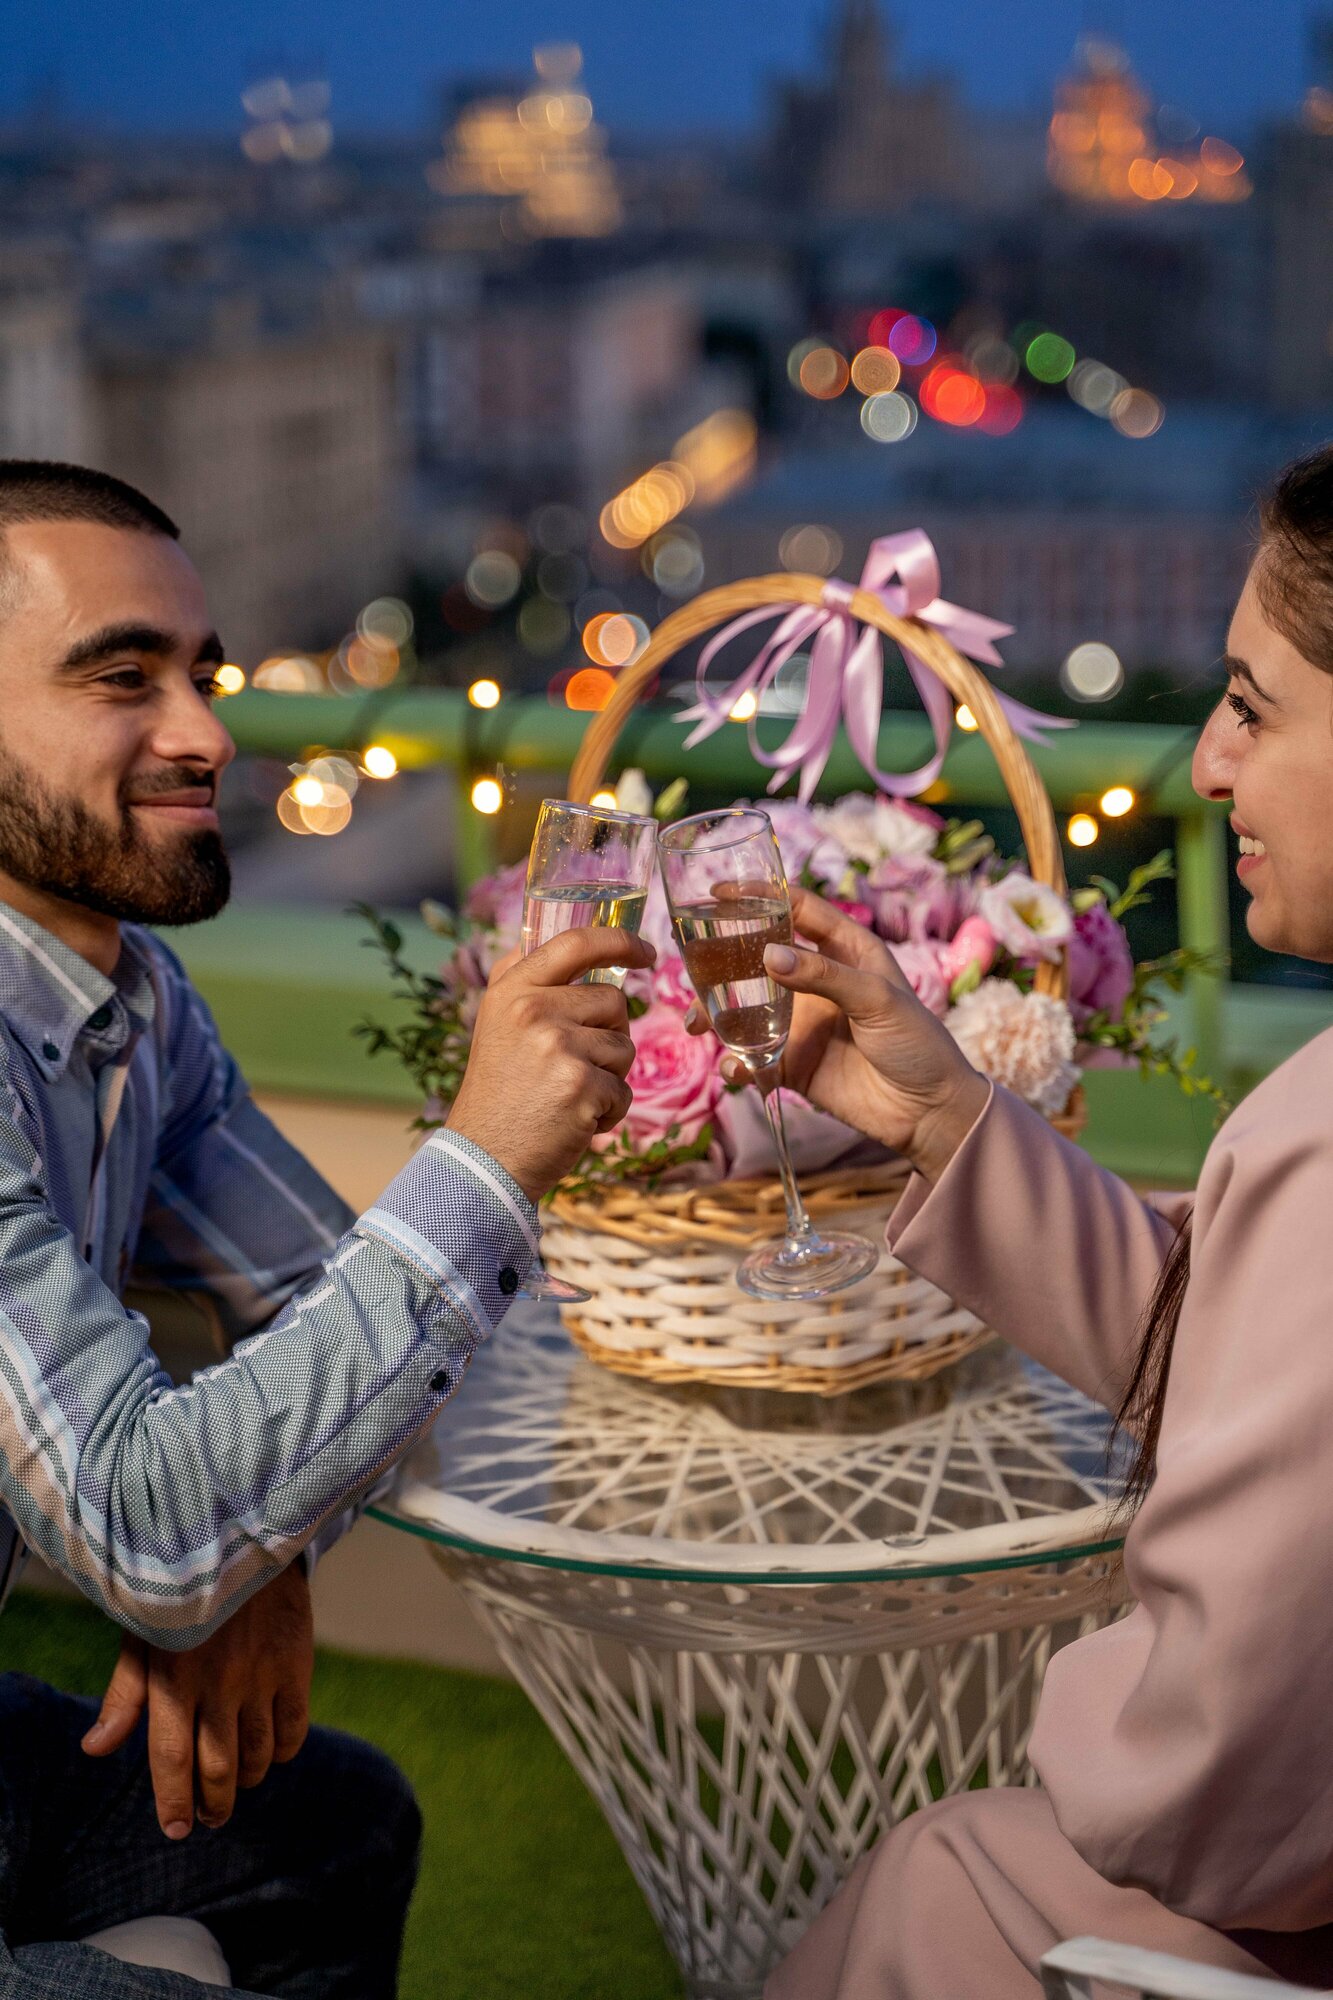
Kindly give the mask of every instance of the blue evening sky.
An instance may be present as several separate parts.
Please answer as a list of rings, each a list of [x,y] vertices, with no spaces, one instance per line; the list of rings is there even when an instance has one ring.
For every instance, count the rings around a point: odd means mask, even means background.
[[[246,81],[277,67],[332,78],[335,122],[345,130],[434,128],[439,85],[479,72],[524,71],[534,42],[574,38],[585,48],[586,82],[600,118],[614,126],[661,131],[749,126],[759,114],[768,77],[811,68],[833,0],[439,0],[58,0],[4,0],[0,7],[0,117],[12,116],[37,88],[58,78],[67,114],[92,125],[225,132],[239,126],[238,92]],[[974,103],[1009,107],[1043,106],[1082,26],[1113,34],[1128,46],[1139,74],[1158,100],[1182,106],[1212,129],[1244,137],[1257,117],[1291,108],[1307,81],[1306,0],[885,0],[906,72],[952,71]]]

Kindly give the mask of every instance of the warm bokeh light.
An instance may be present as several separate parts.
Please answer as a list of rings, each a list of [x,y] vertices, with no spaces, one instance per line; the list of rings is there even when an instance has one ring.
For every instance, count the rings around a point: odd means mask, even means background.
[[[850,378],[849,366],[844,356],[832,347],[821,345],[810,350],[801,361],[798,372],[799,384],[806,394],[817,400],[832,400],[843,393]]]
[[[246,685],[246,675],[241,667],[232,663],[225,663],[217,667],[214,677],[216,688],[224,696],[233,695],[241,691]]]
[[[1107,417],[1117,396],[1128,386],[1124,377],[1105,364],[1092,358],[1086,358],[1077,362],[1067,379],[1066,388],[1071,398],[1085,410],[1100,417]]]
[[[614,676],[603,667],[591,666],[577,670],[565,686],[564,697],[566,706],[572,711],[593,712],[603,709],[609,701],[616,685]]]
[[[714,412],[677,439],[672,459],[659,463],[634,481],[600,510],[599,525],[603,539],[612,547],[627,550],[640,547],[691,504],[714,505],[735,490],[754,469],[758,430],[754,419],[744,410],[725,408]]]
[[[590,801],[591,805],[608,810],[616,810],[617,802],[616,793],[612,790],[603,789],[594,793]]]
[[[1115,397],[1110,407],[1110,419],[1115,429],[1126,438],[1140,440],[1150,437],[1160,429],[1164,420],[1163,404],[1147,391],[1136,388],[1126,388]]]
[[[601,664],[612,667],[630,664],[639,657],[648,642],[649,632],[645,620],[629,614],[615,613],[602,620],[589,622],[597,624],[597,654],[593,655],[587,645],[587,633],[585,628],[585,649]]]
[[[276,693],[318,693],[327,691],[327,683],[323,674],[314,660],[304,655],[275,655],[265,660],[255,671],[251,682],[255,688]]]
[[[480,777],[471,786],[470,798],[472,806],[481,814],[489,816],[499,812],[503,803],[503,793],[500,784],[492,777]]]
[[[398,763],[395,755],[387,746],[375,744],[367,747],[362,756],[362,767],[369,776],[382,780],[392,778],[398,770]]]
[[[490,678],[480,678],[472,683],[467,690],[467,697],[470,704],[479,709],[488,710],[497,706],[501,698],[501,688],[495,680]]]
[[[745,722],[756,716],[758,709],[758,700],[753,690],[747,690],[737,700],[729,712],[729,719],[738,722]]]
[[[323,803],[325,794],[324,784],[315,776],[307,774],[296,779],[290,789],[298,806],[314,807]]]
[[[841,561],[843,550],[842,539],[833,528],[815,524],[791,526],[783,534],[779,543],[779,560],[783,568],[789,571],[826,576],[831,574]]]
[[[1067,837],[1071,844],[1077,847],[1088,847],[1096,841],[1100,830],[1097,820],[1089,813],[1076,813],[1070,819],[1067,826]]]
[[[867,396],[894,391],[901,377],[901,362],[888,346],[865,346],[855,355],[850,368],[851,383],[860,393]]]
[[[976,731],[979,725],[975,716],[967,704],[960,704],[955,712],[955,721],[960,729],[967,732]]]
[[[935,420],[957,427],[968,427],[978,422],[986,407],[986,392],[976,377],[952,360],[944,360],[932,367],[920,386],[921,405]]]
[[[1122,817],[1131,811],[1135,803],[1135,793],[1127,786],[1115,786],[1108,789],[1100,799],[1100,809],[1107,817]]]

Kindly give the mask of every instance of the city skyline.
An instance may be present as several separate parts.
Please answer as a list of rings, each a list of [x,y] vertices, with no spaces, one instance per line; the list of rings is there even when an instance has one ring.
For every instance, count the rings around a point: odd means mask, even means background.
[[[576,39],[585,51],[585,78],[601,121],[626,132],[752,132],[766,111],[766,88],[774,78],[817,69],[834,0],[773,0],[720,13],[711,0],[676,0],[631,14],[610,0],[510,0],[501,18],[449,3],[429,13],[415,0],[377,0],[373,21],[363,0],[251,0],[185,13],[165,0],[128,0],[93,21],[80,0],[51,0],[10,26],[0,116],[12,121],[36,101],[57,101],[66,122],[98,129],[225,135],[240,129],[240,90],[268,70],[329,77],[336,130],[344,135],[435,130],[439,122],[439,88],[477,76],[524,73],[535,42]],[[1210,126],[1246,134],[1257,121],[1294,110],[1311,73],[1306,34],[1313,9],[1303,0],[1180,0],[1168,11],[1155,0],[938,0],[930,9],[882,0],[904,75],[948,74],[971,104],[990,110],[1043,111],[1081,31],[1119,39],[1154,100],[1178,106]]]

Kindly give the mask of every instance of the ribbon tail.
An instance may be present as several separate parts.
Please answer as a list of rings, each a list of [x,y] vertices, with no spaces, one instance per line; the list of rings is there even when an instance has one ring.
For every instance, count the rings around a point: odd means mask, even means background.
[[[775,791],[798,764],[802,769],[798,795],[805,804],[813,794],[833,746],[840,711],[843,663],[850,641],[851,625],[843,616],[827,614],[812,648],[803,711],[783,744],[775,751],[765,753],[751,727],[751,746],[756,759],[775,773],[767,789]]]

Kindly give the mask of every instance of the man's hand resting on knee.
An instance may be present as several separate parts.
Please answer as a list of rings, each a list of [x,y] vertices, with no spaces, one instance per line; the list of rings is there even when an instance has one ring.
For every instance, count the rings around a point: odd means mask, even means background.
[[[196,1817],[211,1828],[224,1824],[234,1808],[237,1787],[257,1787],[274,1763],[288,1761],[301,1749],[309,1727],[308,1699],[313,1665],[313,1634],[308,1582],[302,1565],[296,1561],[248,1600],[206,1643],[188,1652],[162,1651],[126,1634],[98,1718],[82,1742],[87,1754],[104,1757],[125,1744],[147,1706],[149,1758],[159,1821],[168,1838],[185,1838]]]

